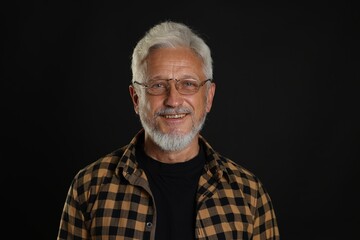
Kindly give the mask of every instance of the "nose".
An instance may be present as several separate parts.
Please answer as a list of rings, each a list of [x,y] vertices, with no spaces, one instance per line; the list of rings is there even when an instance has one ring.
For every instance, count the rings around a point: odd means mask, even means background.
[[[166,98],[164,102],[165,105],[171,107],[175,107],[180,106],[182,105],[184,100],[182,96],[178,91],[176,88],[175,83],[175,81],[171,81],[170,83],[169,81],[169,87],[167,93]]]

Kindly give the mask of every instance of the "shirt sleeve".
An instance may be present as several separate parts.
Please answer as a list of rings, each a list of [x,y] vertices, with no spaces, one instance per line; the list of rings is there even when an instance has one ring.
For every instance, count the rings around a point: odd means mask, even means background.
[[[255,215],[254,224],[253,240],[279,240],[280,238],[277,221],[271,199],[269,195],[259,181],[259,189],[257,198],[256,211]]]
[[[79,203],[77,199],[78,197],[78,192],[76,187],[76,181],[74,180],[71,185],[69,189],[63,209],[61,217],[57,240],[69,239],[76,240],[81,240],[88,239],[88,233],[87,229],[85,225],[85,218],[82,210],[81,209],[82,206]]]

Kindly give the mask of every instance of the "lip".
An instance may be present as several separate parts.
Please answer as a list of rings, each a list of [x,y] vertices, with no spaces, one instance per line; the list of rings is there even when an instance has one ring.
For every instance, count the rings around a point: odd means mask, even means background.
[[[185,114],[171,114],[167,115],[163,115],[161,116],[167,119],[181,119],[185,117],[187,115]]]
[[[185,118],[189,115],[186,113],[182,113],[180,114],[172,114],[160,115],[163,120],[168,124],[178,124],[182,123],[187,119]]]

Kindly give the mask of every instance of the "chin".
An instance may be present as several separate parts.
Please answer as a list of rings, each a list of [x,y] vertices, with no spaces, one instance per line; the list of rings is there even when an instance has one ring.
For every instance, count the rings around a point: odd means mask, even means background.
[[[158,131],[162,133],[162,134],[166,134],[172,136],[185,136],[191,133],[191,130],[185,130],[177,128],[173,129],[175,128],[169,128],[171,129],[163,130]]]

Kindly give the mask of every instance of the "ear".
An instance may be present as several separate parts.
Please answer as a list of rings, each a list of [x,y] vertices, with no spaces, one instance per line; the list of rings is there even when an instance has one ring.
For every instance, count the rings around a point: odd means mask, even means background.
[[[139,97],[133,85],[129,85],[129,91],[134,107],[134,112],[135,110],[136,114],[138,114],[139,102]]]
[[[206,112],[209,113],[211,109],[213,101],[213,100],[215,93],[216,87],[215,83],[211,83],[211,85],[208,90],[207,98],[206,107]]]

